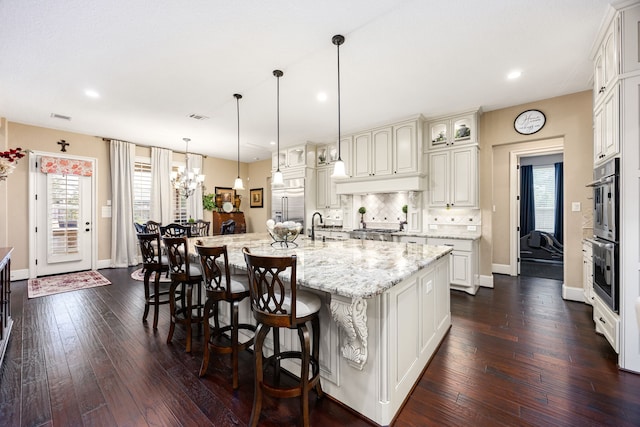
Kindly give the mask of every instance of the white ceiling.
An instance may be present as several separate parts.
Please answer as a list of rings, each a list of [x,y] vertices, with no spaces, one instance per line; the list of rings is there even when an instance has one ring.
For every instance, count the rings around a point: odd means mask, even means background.
[[[191,137],[190,151],[228,159],[237,158],[237,124],[234,92],[244,95],[240,103],[241,160],[248,162],[269,157],[276,137],[276,79],[271,72],[278,67],[285,72],[280,81],[280,147],[308,141],[321,142],[335,140],[337,133],[337,79],[336,48],[330,40],[335,33],[347,38],[340,50],[341,74],[342,134],[350,133],[421,113],[427,117],[482,107],[485,111],[589,89],[592,70],[590,55],[594,40],[608,8],[609,0],[269,0],[193,0],[189,1],[161,0],[145,1],[125,0],[1,0],[0,5],[0,115],[11,121],[118,139],[184,151],[183,137]],[[514,81],[505,78],[514,69],[522,70],[522,77]],[[87,89],[98,91],[101,98],[91,99],[83,93]],[[322,104],[315,98],[318,92],[325,91],[329,99]],[[73,117],[70,122],[50,117],[52,113]],[[210,117],[200,122],[187,116],[193,113]]]

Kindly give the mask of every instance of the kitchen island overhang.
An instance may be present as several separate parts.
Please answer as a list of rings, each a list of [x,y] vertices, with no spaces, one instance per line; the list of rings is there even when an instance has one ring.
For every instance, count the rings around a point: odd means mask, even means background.
[[[273,241],[267,233],[191,238],[191,243],[201,239],[204,245],[227,245],[230,266],[240,270],[247,270],[240,248],[248,246],[254,254],[271,256],[296,254],[298,258],[297,284],[320,295],[324,303],[320,313],[321,323],[320,361],[323,390],[333,398],[381,425],[388,425],[395,416],[449,329],[451,324],[449,282],[449,259],[450,247],[356,240],[321,242],[299,237],[297,249],[270,245]],[[244,321],[253,321],[247,301],[241,310]],[[295,336],[284,336],[284,347],[296,342]],[[282,365],[295,374],[299,369],[294,365]]]

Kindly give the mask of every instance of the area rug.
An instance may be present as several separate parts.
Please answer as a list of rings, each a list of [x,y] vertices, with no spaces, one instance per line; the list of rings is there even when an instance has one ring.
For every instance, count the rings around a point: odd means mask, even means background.
[[[77,290],[108,285],[112,283],[100,273],[96,271],[85,271],[82,272],[51,276],[33,279],[28,279],[28,298],[33,298],[55,294]]]
[[[131,273],[131,278],[138,281],[144,281],[144,276],[143,269],[141,268]],[[160,278],[160,282],[164,282],[168,283],[172,280],[168,277],[167,277],[166,273],[163,273]],[[150,278],[150,282],[153,282],[154,278],[153,274]]]

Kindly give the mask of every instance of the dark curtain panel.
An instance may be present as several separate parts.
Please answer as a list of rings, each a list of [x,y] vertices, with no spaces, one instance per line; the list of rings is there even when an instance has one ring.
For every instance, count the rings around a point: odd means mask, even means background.
[[[561,243],[563,243],[563,162],[559,162],[554,164],[555,168],[555,185],[556,189],[555,200],[554,233],[555,238]]]
[[[533,166],[520,166],[521,176],[520,201],[520,238],[528,234],[535,229],[535,207],[534,194],[533,171]]]

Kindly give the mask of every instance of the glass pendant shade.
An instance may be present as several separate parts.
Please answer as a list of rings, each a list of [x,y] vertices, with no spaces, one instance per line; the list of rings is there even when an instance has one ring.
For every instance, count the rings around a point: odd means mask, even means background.
[[[346,173],[345,162],[340,159],[338,159],[334,164],[334,170],[332,176],[331,174],[331,178],[335,179],[339,179],[348,178],[348,176]]]
[[[235,180],[233,188],[233,190],[244,190],[243,180],[239,177],[238,176]]]
[[[273,173],[272,182],[272,186],[283,186],[284,184],[283,175],[281,171],[278,170]]]

